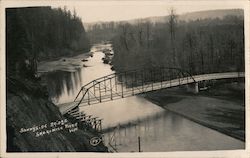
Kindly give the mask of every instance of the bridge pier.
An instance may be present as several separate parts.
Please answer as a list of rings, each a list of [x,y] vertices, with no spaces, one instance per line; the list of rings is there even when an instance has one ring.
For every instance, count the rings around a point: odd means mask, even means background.
[[[186,88],[188,92],[191,92],[196,94],[199,93],[199,83],[197,82],[193,83],[191,83],[186,85]]]
[[[195,89],[194,93],[199,93],[199,86],[198,82],[193,83],[195,84]]]

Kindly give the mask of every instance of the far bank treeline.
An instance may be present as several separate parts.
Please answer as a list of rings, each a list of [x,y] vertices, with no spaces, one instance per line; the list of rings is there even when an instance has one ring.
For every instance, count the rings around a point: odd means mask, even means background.
[[[175,67],[182,68],[189,71],[193,74],[197,74],[217,72],[240,71],[244,71],[244,20],[243,16],[228,15],[221,18],[209,18],[185,21],[179,19],[172,9],[171,14],[166,17],[166,22],[160,23],[153,23],[138,20],[137,23],[130,24],[125,22],[119,23],[108,23],[98,26],[94,26],[89,32],[89,37],[96,30],[101,33],[105,29],[107,33],[113,30],[116,34],[106,34],[112,41],[115,53],[112,64],[117,71],[121,71],[138,68],[163,67]]]
[[[76,12],[71,13],[70,11],[65,8],[61,8],[41,7],[30,7],[26,8],[6,8],[6,37],[7,42],[6,46],[7,62],[7,67],[9,75],[14,75],[21,76],[30,75],[34,74],[36,70],[37,62],[44,60],[53,59],[58,57],[75,55],[81,52],[85,52],[89,51],[90,47],[89,41],[86,37],[86,33],[81,20],[76,14]],[[30,74],[25,74],[28,70]]]

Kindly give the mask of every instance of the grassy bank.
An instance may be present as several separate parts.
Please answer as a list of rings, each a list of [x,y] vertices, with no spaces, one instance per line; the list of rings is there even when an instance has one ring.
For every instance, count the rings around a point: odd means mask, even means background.
[[[166,109],[176,113],[188,119],[215,130],[243,141],[245,140],[245,113],[244,90],[244,84],[242,83],[239,84],[235,82],[231,83],[223,82],[219,82],[213,85],[210,89],[201,92],[197,94],[194,94],[186,91],[184,87],[180,88],[176,88],[168,89],[163,90],[149,93],[146,97],[148,100]]]

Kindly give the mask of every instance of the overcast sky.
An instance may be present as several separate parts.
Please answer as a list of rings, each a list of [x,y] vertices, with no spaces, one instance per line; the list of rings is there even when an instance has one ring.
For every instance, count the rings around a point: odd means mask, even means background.
[[[224,1],[224,3],[220,2],[214,3],[200,3],[196,2],[188,3],[189,2],[183,3],[173,3],[161,1],[154,2],[150,1],[143,2],[141,1],[112,2],[108,1],[104,2],[95,3],[82,3],[82,5],[68,5],[67,7],[71,10],[75,9],[78,15],[82,18],[83,22],[109,21],[115,21],[132,19],[139,18],[154,16],[161,16],[168,15],[170,8],[174,8],[177,14],[180,14],[189,12],[205,10],[220,9],[242,8],[242,4],[238,3],[229,3]]]
[[[245,0],[236,0],[232,1],[226,0],[192,0],[194,1],[188,0],[184,1],[176,0],[175,1],[171,0],[154,0],[149,1],[135,0],[128,0],[124,1],[120,0],[119,1],[101,0],[103,1],[97,0],[91,0],[93,1],[85,0],[81,0],[75,1],[72,0],[68,1],[14,1],[4,2],[11,6],[35,6],[35,5],[39,6],[43,5],[45,6],[60,7],[67,6],[67,8],[73,11],[74,7],[78,15],[82,18],[83,22],[110,21],[116,21],[147,17],[154,16],[161,16],[168,15],[170,8],[174,8],[177,14],[182,14],[188,12],[199,11],[204,10],[223,9],[238,8],[242,8],[246,5]]]

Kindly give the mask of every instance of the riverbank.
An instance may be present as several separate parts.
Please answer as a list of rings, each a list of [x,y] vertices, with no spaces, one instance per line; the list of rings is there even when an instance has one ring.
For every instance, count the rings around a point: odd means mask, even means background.
[[[201,92],[197,94],[194,94],[186,91],[185,88],[177,88],[167,89],[159,91],[148,93],[145,98],[154,103],[166,109],[176,113],[188,119],[205,126],[220,132],[238,139],[245,142],[245,113],[244,90],[244,84],[242,83],[239,84],[235,82],[232,83],[219,83],[214,86],[210,90]]]
[[[39,63],[38,64],[38,73],[44,73],[61,70],[61,71],[65,71],[72,72],[76,71],[77,68],[86,67],[88,66],[83,63],[87,61],[87,58],[91,57],[94,54],[91,52],[87,52],[89,53],[83,53],[76,56],[70,57],[61,57],[57,59],[43,61]]]
[[[99,44],[93,44],[89,52],[77,51],[77,55],[62,56],[62,57],[48,59],[40,62],[38,64],[38,68],[37,70],[38,74],[56,71],[63,71],[70,72],[74,72],[78,69],[84,67],[90,67],[84,62],[87,62],[89,57],[93,57],[93,53],[95,52],[102,51],[108,48],[104,48],[106,47],[111,47],[111,44],[103,43]]]

